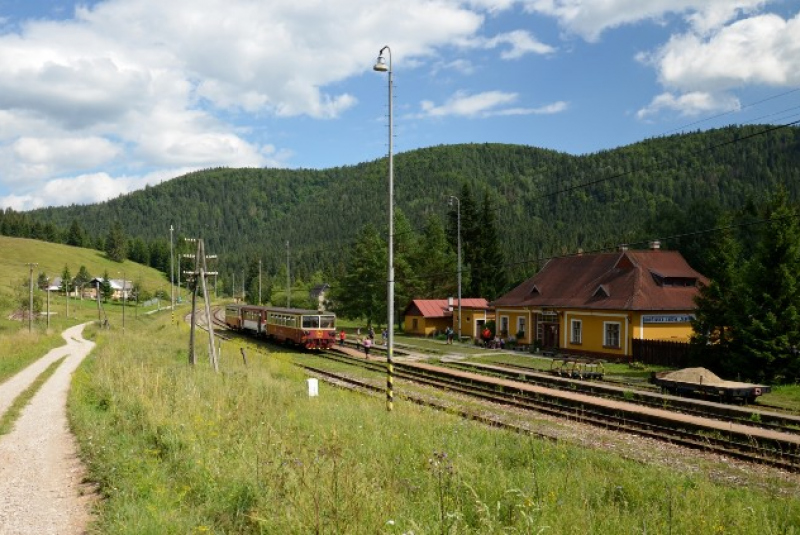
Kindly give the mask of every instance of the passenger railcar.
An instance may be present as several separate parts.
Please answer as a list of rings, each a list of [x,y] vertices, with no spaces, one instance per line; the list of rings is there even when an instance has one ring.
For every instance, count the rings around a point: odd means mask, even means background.
[[[307,349],[327,349],[335,344],[336,320],[335,314],[302,309],[257,306],[232,304],[227,306],[225,320],[228,327],[235,330],[246,331],[258,336],[263,336],[278,342],[291,343],[301,346]]]

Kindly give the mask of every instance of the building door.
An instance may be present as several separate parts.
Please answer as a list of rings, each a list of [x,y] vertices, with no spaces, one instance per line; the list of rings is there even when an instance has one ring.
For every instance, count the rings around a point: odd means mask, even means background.
[[[537,339],[541,341],[543,349],[557,349],[559,346],[559,325],[557,315],[545,313],[539,315],[537,323]]]

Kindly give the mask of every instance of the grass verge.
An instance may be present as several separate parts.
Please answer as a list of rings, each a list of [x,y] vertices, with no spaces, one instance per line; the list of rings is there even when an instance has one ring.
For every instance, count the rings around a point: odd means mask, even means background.
[[[396,401],[394,413],[386,413],[383,400],[321,385],[319,397],[308,398],[306,377],[288,362],[293,357],[283,353],[249,354],[246,368],[236,346],[224,347],[220,374],[211,372],[203,353],[204,339],[198,341],[198,365],[193,369],[186,364],[188,329],[166,324],[163,318],[135,324],[125,335],[99,330],[96,350],[77,371],[69,401],[70,418],[91,476],[104,495],[94,533],[346,533],[350,534],[577,533],[796,533],[800,520],[799,490],[780,480],[769,480],[762,488],[750,489],[717,484],[704,476],[642,465],[610,453],[550,442],[470,423],[452,415]]]
[[[0,436],[9,433],[13,428],[13,426],[24,408],[41,387],[53,374],[66,357],[62,357],[48,366],[34,381],[30,386],[14,399],[14,401],[5,413],[0,418]]]

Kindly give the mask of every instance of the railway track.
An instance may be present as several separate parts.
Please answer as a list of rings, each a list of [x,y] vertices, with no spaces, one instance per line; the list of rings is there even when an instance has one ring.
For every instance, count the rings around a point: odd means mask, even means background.
[[[574,379],[556,376],[527,368],[504,365],[500,366],[474,363],[447,362],[448,367],[485,374],[535,385],[567,391],[584,393],[654,408],[664,408],[695,416],[713,418],[748,426],[764,428],[787,433],[800,433],[800,417],[788,414],[766,411],[754,406],[740,406],[709,401],[663,394],[648,390],[644,390],[610,384],[606,382]]]
[[[395,363],[395,377],[496,403],[615,430],[626,432],[747,461],[761,463],[794,472],[800,472],[800,436],[792,434],[678,413],[578,393],[566,392],[509,380],[418,363]],[[328,352],[325,357],[385,373],[385,365],[381,362]],[[382,390],[378,387],[372,387],[368,382],[356,380],[306,365],[299,364],[311,371],[359,385],[364,388]]]
[[[713,407],[717,413],[710,417],[707,409],[717,405],[641,391],[636,393],[636,403],[631,398],[630,389],[604,384],[548,376],[528,370],[486,365],[462,366],[458,369],[419,363],[394,362],[394,374],[396,378],[498,404],[646,437],[746,461],[760,463],[793,472],[800,472],[800,436],[796,419],[782,415],[758,416],[765,421],[756,422],[743,414],[752,415],[752,410],[739,407]],[[438,403],[420,396],[404,394],[403,399],[456,413],[463,417],[491,425],[552,439],[553,437],[482,414]],[[384,361],[351,356],[356,350],[337,348],[322,354],[326,358],[385,374],[386,368]],[[306,364],[296,363],[301,367],[335,382],[370,391],[383,392],[385,387]],[[216,330],[226,330],[223,309],[215,309],[212,313],[212,322]],[[728,412],[732,409],[744,413],[732,418]],[[665,410],[664,397],[669,399],[670,410]],[[204,328],[204,313],[200,313],[203,320],[197,324]]]

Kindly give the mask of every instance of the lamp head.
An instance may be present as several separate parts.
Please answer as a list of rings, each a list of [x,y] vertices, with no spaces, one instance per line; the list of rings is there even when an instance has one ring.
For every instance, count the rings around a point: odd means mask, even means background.
[[[373,68],[375,71],[382,72],[386,72],[388,71],[388,67],[382,54],[377,58],[377,59],[376,63]]]

